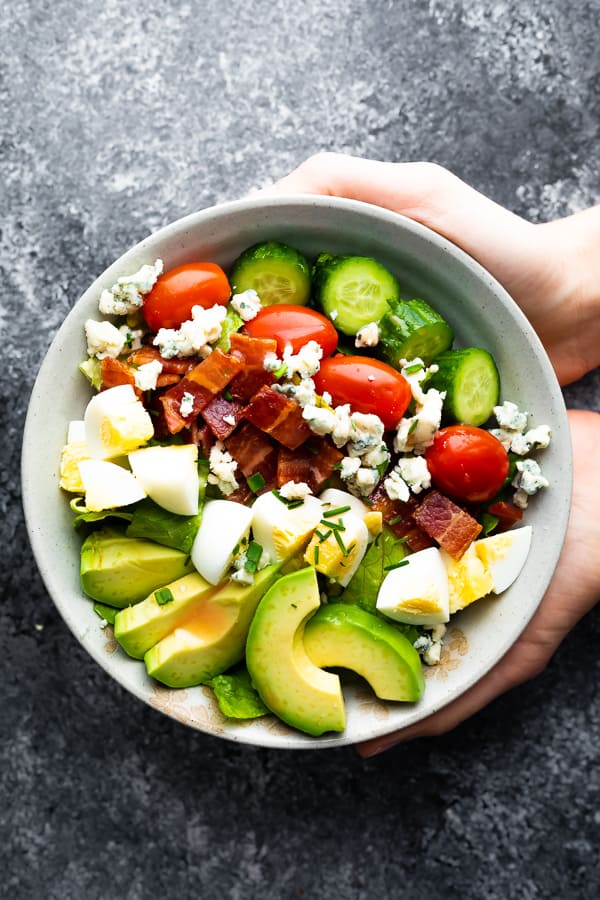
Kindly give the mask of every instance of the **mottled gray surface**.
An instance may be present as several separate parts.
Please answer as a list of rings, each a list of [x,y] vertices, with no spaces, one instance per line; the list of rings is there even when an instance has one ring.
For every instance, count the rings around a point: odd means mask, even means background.
[[[513,210],[541,221],[600,201],[598,158],[600,79],[597,2],[554,0],[433,0],[422,2],[370,0],[216,2],[16,0],[5,7],[0,24],[1,209],[0,280],[2,461],[0,538],[5,554],[1,625],[0,896],[17,900],[139,900],[143,898],[344,898],[596,898],[600,873],[597,850],[600,827],[598,610],[574,630],[541,678],[501,699],[445,738],[414,743],[364,763],[349,749],[298,755],[254,750],[199,735],[149,709],[121,690],[83,653],[54,610],[35,570],[25,532],[19,498],[20,436],[29,393],[40,359],[65,314],[97,272],[151,229],[194,209],[237,196],[286,172],[308,154],[325,147],[394,160],[428,158],[444,164]],[[573,405],[600,407],[598,372],[568,390]]]

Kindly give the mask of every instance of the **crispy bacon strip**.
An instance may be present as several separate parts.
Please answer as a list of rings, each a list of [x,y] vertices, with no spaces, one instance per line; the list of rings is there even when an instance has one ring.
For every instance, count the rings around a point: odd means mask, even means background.
[[[247,403],[262,386],[272,384],[274,380],[273,375],[264,368],[264,361],[267,354],[276,352],[277,345],[275,340],[266,338],[252,338],[246,335],[235,333],[231,335],[230,352],[243,362],[243,369],[231,382],[230,388],[233,399]]]
[[[177,384],[167,390],[160,398],[168,431],[172,434],[178,433],[185,427],[189,427],[201,411],[210,403],[213,398],[211,391],[186,378],[182,378]],[[181,415],[181,402],[185,393],[191,394],[193,398],[193,405],[191,413],[185,417]]]
[[[181,376],[185,374],[196,366],[198,362],[198,357],[194,356],[190,357],[180,358],[175,357],[170,359],[163,358],[157,348],[149,346],[144,346],[132,352],[127,358],[127,364],[134,366],[140,366],[153,361],[159,361],[162,365],[162,374],[178,375]]]
[[[277,448],[265,434],[248,422],[244,422],[224,443],[231,456],[237,461],[240,470],[244,476],[249,477],[258,472],[262,475],[267,484],[274,483],[277,464]]]
[[[267,386],[263,386],[253,397],[245,412],[245,417],[254,425],[269,434],[290,450],[295,450],[310,437],[312,433],[308,425],[302,417],[302,408],[294,401]]]
[[[431,491],[425,497],[414,512],[414,518],[417,524],[445,550],[451,556],[455,559],[460,559],[471,543],[481,532],[482,526],[470,515],[455,504],[448,498],[436,491]]]
[[[414,511],[418,505],[418,501],[412,498],[405,503],[389,498],[384,488],[382,479],[369,498],[370,508],[375,511],[381,511],[385,523],[399,539],[405,539],[406,545],[414,552],[434,545],[434,541],[415,522],[413,515]]]
[[[521,520],[523,516],[523,511],[519,508],[508,502],[504,501],[498,501],[487,508],[487,511],[490,515],[498,517],[499,521],[497,528],[498,531],[504,531],[508,529],[517,522]]]
[[[305,482],[315,494],[319,492],[328,478],[332,475],[334,468],[343,458],[343,454],[325,439],[315,437],[296,451],[292,451],[284,447],[279,447],[277,465],[277,486],[280,487],[289,481]]]
[[[217,395],[202,412],[203,417],[214,435],[218,440],[223,440],[230,436],[244,416],[245,406],[237,401],[228,401],[221,395]],[[224,419],[231,419],[229,422]]]
[[[105,390],[117,386],[129,384],[133,387],[139,397],[141,393],[135,386],[135,380],[134,373],[128,365],[116,359],[107,357],[101,360],[101,390]]]
[[[213,396],[222,391],[242,368],[242,361],[237,357],[223,353],[218,347],[210,355],[187,374],[187,379],[208,390]]]
[[[190,430],[191,442],[197,445],[203,456],[208,459],[215,439],[208,425],[197,418],[190,426]]]

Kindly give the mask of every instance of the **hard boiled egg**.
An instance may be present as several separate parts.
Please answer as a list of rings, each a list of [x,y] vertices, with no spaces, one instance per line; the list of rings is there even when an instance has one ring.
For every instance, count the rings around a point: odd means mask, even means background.
[[[492,591],[497,594],[507,589],[519,575],[525,563],[531,546],[532,526],[524,526],[513,530],[478,540],[474,544],[477,555],[490,574],[492,582]]]
[[[83,492],[84,488],[79,469],[79,462],[90,457],[85,440],[85,428],[83,420],[76,420],[69,423],[67,437],[67,441],[62,450],[60,464],[60,487],[71,492]]]
[[[114,463],[102,460],[89,459],[80,461],[78,465],[81,478],[85,493],[85,503],[88,510],[99,511],[128,505],[143,499],[147,494],[131,472]]]
[[[321,503],[316,497],[308,495],[300,505],[290,507],[269,491],[258,497],[252,507],[252,526],[254,538],[263,548],[273,562],[285,561],[303,549],[317,526],[323,514]]]
[[[370,509],[363,501],[346,491],[334,488],[328,488],[319,495],[320,500],[323,505],[324,512],[349,505],[353,511],[365,521],[369,534],[369,543],[381,532],[383,526],[382,515],[380,512]]]
[[[129,461],[133,473],[148,495],[160,506],[173,513],[184,516],[189,516],[198,514],[199,494],[199,479],[197,466],[198,450],[195,444],[147,447],[137,450],[129,454]]]
[[[407,624],[424,625],[435,625],[447,622],[450,614],[449,601],[448,576],[440,551],[436,548],[427,548],[406,557],[401,566],[388,572],[381,585],[376,602],[377,609],[388,617]]]
[[[333,517],[328,522],[325,516],[327,509],[323,514],[324,518],[320,523],[309,543],[304,556],[305,561],[323,574],[335,580],[342,586],[347,586],[357,569],[367,549],[369,537],[369,533],[363,518],[351,509],[344,513]]]
[[[191,550],[192,561],[197,571],[210,583],[215,585],[221,581],[232,564],[235,548],[242,545],[243,538],[247,541],[253,514],[251,508],[232,501],[222,500],[207,501],[203,509],[202,520]]]
[[[138,448],[149,440],[154,434],[152,420],[142,404],[137,398],[131,385],[121,385],[99,392],[90,400],[84,414],[85,432],[85,440],[91,457],[99,459],[109,459],[124,455]]]

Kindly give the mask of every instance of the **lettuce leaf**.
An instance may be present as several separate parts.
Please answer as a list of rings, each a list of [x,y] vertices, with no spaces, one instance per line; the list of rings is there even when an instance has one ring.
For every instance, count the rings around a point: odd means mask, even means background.
[[[73,522],[73,527],[77,528],[83,523],[90,523],[102,521],[108,518],[119,518],[131,522],[134,515],[133,507],[127,507],[97,511],[91,511],[86,508],[84,498],[79,496],[70,500],[70,507],[73,512],[77,514]]]
[[[250,676],[247,670],[243,665],[224,674],[216,676],[207,683],[213,690],[220,709],[223,715],[229,718],[247,719],[260,717],[269,713],[252,684]]]

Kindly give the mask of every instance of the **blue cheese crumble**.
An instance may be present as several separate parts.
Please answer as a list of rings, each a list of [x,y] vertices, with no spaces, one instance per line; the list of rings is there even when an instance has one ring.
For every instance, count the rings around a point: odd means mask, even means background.
[[[356,348],[374,347],[379,343],[380,332],[379,327],[377,322],[369,322],[361,328],[358,331],[355,338],[355,344]]]
[[[312,491],[308,484],[304,482],[295,482],[290,480],[279,488],[279,494],[287,500],[304,500],[308,495],[312,494]]]
[[[197,354],[205,358],[212,352],[212,344],[221,337],[222,329],[222,323],[226,314],[226,307],[215,303],[213,307],[206,309],[200,306],[192,306],[192,319],[183,322],[179,329],[160,328],[153,341],[153,345],[157,346],[162,357],[166,359],[177,357],[185,357]]]
[[[99,311],[106,315],[127,315],[134,312],[142,306],[144,297],[153,287],[163,270],[163,263],[161,259],[157,259],[153,265],[144,265],[134,274],[118,278],[111,288],[102,291],[99,301]]]
[[[150,362],[142,365],[138,368],[134,370],[134,374],[135,384],[138,389],[144,391],[154,390],[157,386],[157,381],[163,367],[161,362],[157,360],[153,360]]]
[[[194,407],[194,397],[190,392],[185,391],[182,396],[180,403],[180,415],[185,418],[192,414]]]
[[[256,317],[262,306],[259,296],[256,291],[252,289],[247,290],[232,296],[230,302],[232,307],[245,322],[250,321]]]
[[[114,325],[110,322],[106,321],[101,322],[89,319],[85,323],[85,333],[87,341],[87,352],[90,357],[95,357],[101,360],[108,357],[113,358],[117,358],[123,351],[126,341],[125,335]]]
[[[527,507],[529,497],[534,495],[540,490],[549,486],[549,482],[543,475],[539,464],[534,460],[530,458],[516,461],[516,472],[511,484],[516,488],[513,497],[513,501],[516,506],[522,509]]]
[[[217,486],[223,495],[227,496],[235,491],[239,486],[234,473],[237,469],[237,463],[228,451],[226,451],[222,442],[218,440],[211,449],[209,456],[209,467],[208,482]]]

